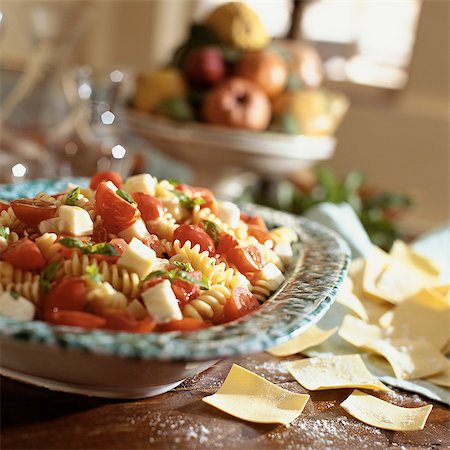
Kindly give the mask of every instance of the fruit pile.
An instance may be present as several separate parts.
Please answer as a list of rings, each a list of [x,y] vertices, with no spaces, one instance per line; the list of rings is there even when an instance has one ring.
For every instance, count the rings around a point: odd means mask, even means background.
[[[321,61],[312,48],[295,41],[272,41],[256,13],[243,3],[234,2],[219,6],[200,24],[192,25],[189,37],[183,45],[177,49],[169,66],[149,73],[143,73],[138,76],[133,105],[138,110],[161,115],[180,121],[201,121],[211,124],[257,131],[268,130],[291,134],[320,135],[332,135],[347,110],[348,103],[345,97],[321,88],[322,72]]]

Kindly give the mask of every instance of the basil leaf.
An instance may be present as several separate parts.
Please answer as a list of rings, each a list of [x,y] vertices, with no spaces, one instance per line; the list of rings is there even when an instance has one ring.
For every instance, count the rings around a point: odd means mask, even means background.
[[[11,297],[15,300],[18,300],[20,296],[21,295],[17,292],[13,290],[11,291],[10,292]]]
[[[190,262],[186,262],[186,263],[179,261],[174,261],[173,264],[182,270],[187,272],[191,272],[194,271],[194,270]]]
[[[205,230],[208,235],[212,238],[216,246],[217,244],[218,246],[220,239],[220,228],[217,224],[212,221],[208,220],[203,220],[202,222]]]
[[[1,226],[0,229],[0,237],[5,238],[3,239],[8,239],[9,235],[10,235],[10,231],[9,227]]]
[[[59,241],[60,244],[68,248],[77,248],[83,250],[84,250],[85,246],[83,242],[80,239],[74,238],[65,237]]]
[[[134,199],[132,198],[130,194],[125,191],[118,189],[116,192],[116,194],[128,202],[128,203],[132,204],[136,203]]]
[[[204,290],[208,290],[209,288],[209,281],[208,277],[204,274],[202,274],[202,282],[205,287],[200,286],[200,289]]]
[[[85,272],[90,278],[92,282],[96,284],[100,284],[103,280],[103,277],[99,272],[98,266],[96,264],[92,264],[88,266],[87,266],[85,270]]]
[[[143,281],[147,281],[153,278],[168,276],[168,272],[164,270],[157,270],[152,272],[145,277]]]
[[[99,243],[92,246],[89,245],[85,250],[87,253],[91,254],[93,253],[108,256],[119,256],[120,254],[116,248],[112,244],[104,242],[100,243]]]
[[[75,206],[77,202],[79,194],[80,194],[80,187],[76,187],[66,195],[65,202],[66,205]]]
[[[191,211],[194,207],[194,206],[203,204],[205,201],[202,197],[198,197],[194,199],[187,195],[186,193],[174,190],[173,192],[178,198],[181,205],[182,206],[187,209]]]
[[[166,181],[170,182],[168,183],[175,187],[179,185],[180,183],[180,181],[176,179],[169,179]]]
[[[51,289],[51,285],[55,279],[58,272],[60,268],[60,264],[58,262],[54,262],[49,265],[41,272],[39,280],[39,284],[44,293],[48,293]]]
[[[196,198],[192,200],[194,205],[201,205],[207,202],[206,201],[204,198],[200,197],[196,197]]]
[[[179,270],[176,275],[176,278],[180,279],[189,283],[195,285],[199,286],[201,289],[206,290],[209,288],[207,284],[202,280],[199,280],[194,277],[187,272]]]

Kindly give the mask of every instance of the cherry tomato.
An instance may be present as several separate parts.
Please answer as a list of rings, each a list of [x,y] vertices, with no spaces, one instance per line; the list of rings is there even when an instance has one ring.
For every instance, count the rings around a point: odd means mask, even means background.
[[[138,320],[133,317],[132,314],[127,311],[120,311],[110,308],[105,308],[97,314],[107,320],[103,328],[114,330],[132,332],[144,333],[152,331],[156,325],[152,318],[149,317],[142,320]]]
[[[0,200],[0,212],[5,210],[5,211],[11,206],[10,203],[4,200]]]
[[[261,229],[261,230],[268,231],[267,227],[264,221],[261,216],[257,215],[255,215],[253,216],[248,218],[248,219],[246,222],[247,224],[256,226],[257,227]]]
[[[157,219],[163,215],[164,211],[163,206],[160,200],[153,196],[149,194],[141,192],[136,192],[132,194],[133,199],[137,202],[139,210],[141,214],[144,221],[149,221]]]
[[[73,326],[91,329],[99,328],[103,328],[106,323],[106,319],[87,312],[67,310],[59,310],[54,312],[48,311],[45,315],[45,319],[49,322],[56,325],[60,325]]]
[[[120,238],[113,238],[115,239],[111,239],[109,243],[114,246],[119,253],[121,256],[127,248],[128,246],[127,242],[124,239]]]
[[[228,251],[225,256],[226,259],[229,264],[233,264],[241,273],[253,272],[261,269],[263,265],[263,256],[260,250],[255,246],[251,245],[244,247],[235,247],[229,250]]]
[[[75,277],[66,277],[56,283],[52,288],[44,300],[44,311],[48,312],[52,312],[64,310],[81,311],[84,309],[87,301],[87,289],[85,283],[81,278]]]
[[[201,227],[193,225],[184,224],[175,229],[173,237],[173,240],[179,240],[182,246],[187,241],[191,242],[192,246],[199,244],[201,252],[208,251],[210,255],[215,255],[215,245],[212,239]]]
[[[53,218],[57,211],[57,207],[53,204],[47,201],[32,199],[20,199],[11,201],[11,206],[17,218],[26,224],[31,225],[37,225],[44,220]]]
[[[71,258],[73,253],[75,252],[81,255],[81,253],[80,249],[74,248],[70,248],[63,245],[61,245],[60,251],[64,259],[69,259]]]
[[[273,241],[268,231],[264,230],[258,226],[257,225],[249,224],[248,227],[248,234],[251,236],[255,237],[258,241],[260,243],[264,245],[268,242],[270,243],[270,247],[273,247]]]
[[[123,184],[121,176],[116,172],[112,171],[104,171],[96,174],[91,178],[90,183],[90,189],[95,190],[96,190],[98,186],[101,182],[105,182],[110,181],[118,188],[121,188]]]
[[[193,318],[186,317],[180,320],[175,320],[159,326],[159,331],[169,332],[170,331],[186,331],[184,332],[200,330],[209,326],[204,321]]]
[[[229,234],[225,232],[221,232],[220,235],[219,243],[217,249],[217,253],[223,255],[225,255],[230,249],[239,246],[238,242],[234,237]]]
[[[129,227],[139,218],[140,214],[136,207],[136,204],[129,203],[114,192],[103,182],[98,185],[95,195],[96,205],[96,210],[103,220],[105,228],[112,233],[117,233]]]
[[[239,286],[233,289],[232,296],[227,299],[224,308],[224,320],[227,322],[237,319],[244,316],[249,313],[258,309],[260,305],[254,295],[246,288],[242,286]]]
[[[199,292],[200,290],[199,286],[193,284],[183,280],[179,279],[174,279],[171,284],[172,289],[174,292],[176,297],[181,303],[185,304],[199,296]],[[203,274],[199,271],[195,271],[189,273],[194,278],[200,281]]]
[[[1,258],[11,264],[16,268],[27,270],[34,270],[42,268],[46,265],[46,261],[38,246],[34,242],[27,238],[23,238],[5,249],[1,254]]]
[[[161,241],[160,240],[157,235],[153,234],[151,234],[151,235],[144,239],[142,242],[156,252],[157,257],[163,257],[164,255],[164,248]]]

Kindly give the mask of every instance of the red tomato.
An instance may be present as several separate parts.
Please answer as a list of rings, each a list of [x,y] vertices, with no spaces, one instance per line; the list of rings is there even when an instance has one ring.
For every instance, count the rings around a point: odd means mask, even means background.
[[[130,204],[114,192],[103,182],[98,185],[95,195],[96,205],[96,209],[102,218],[106,229],[113,233],[119,232],[129,227],[139,218],[140,214],[136,207],[136,204]]]
[[[63,245],[61,245],[61,247],[60,251],[64,259],[70,259],[72,256],[73,252],[76,252],[81,255],[81,251],[79,249],[75,248],[70,248]]]
[[[179,240],[182,246],[187,241],[191,242],[192,246],[199,244],[201,252],[208,251],[210,255],[215,255],[215,246],[214,242],[210,236],[199,226],[183,224],[176,228],[173,236],[173,240]]]
[[[42,268],[46,265],[46,261],[38,246],[34,242],[27,238],[23,238],[5,249],[1,254],[2,259],[10,263],[16,268],[27,270],[34,270]]]
[[[152,318],[149,317],[142,320],[138,320],[133,317],[132,314],[127,311],[118,311],[111,308],[105,308],[97,314],[107,320],[103,328],[114,330],[131,332],[144,333],[152,331],[156,325]]]
[[[164,278],[162,277],[155,277],[148,280],[146,281],[143,286],[144,290],[148,289],[156,285],[164,280]]]
[[[220,235],[219,243],[217,249],[217,253],[223,255],[224,255],[231,249],[238,246],[238,242],[234,237],[229,234],[225,232],[221,232]]]
[[[29,225],[36,225],[44,220],[53,218],[56,214],[57,208],[55,205],[47,201],[31,199],[20,199],[11,201],[11,206],[18,219]]]
[[[141,214],[144,221],[149,221],[157,219],[163,215],[164,211],[163,206],[160,200],[153,196],[149,194],[141,192],[136,192],[132,194],[133,199],[137,202],[139,210]]]
[[[253,272],[261,269],[263,265],[263,256],[260,250],[255,246],[252,245],[244,247],[235,247],[231,249],[226,253],[225,257],[228,263],[234,265],[242,273]]]
[[[240,286],[233,289],[232,296],[228,298],[224,306],[224,320],[227,322],[237,319],[259,308],[259,303],[252,293],[246,288],[242,286]]]
[[[119,253],[121,256],[127,248],[128,246],[127,242],[124,239],[120,238],[113,238],[115,239],[111,239],[109,243],[115,247]]]
[[[2,200],[0,202],[0,212],[6,210],[10,207],[10,203],[6,201]]]
[[[152,234],[145,239],[144,238],[143,243],[155,251],[157,257],[163,257],[164,253],[164,248],[160,240],[157,235],[153,234]]]
[[[186,317],[180,320],[175,320],[159,326],[159,330],[164,332],[175,331],[194,331],[209,327],[204,321],[192,318]]]
[[[251,236],[255,237],[258,241],[260,243],[264,245],[268,240],[271,244],[271,248],[273,245],[273,241],[268,231],[264,230],[258,226],[257,225],[249,224],[248,227],[248,234]]]
[[[176,297],[181,303],[185,304],[199,296],[199,292],[200,290],[199,286],[193,284],[183,280],[179,279],[175,279],[171,284],[172,289],[174,292]],[[199,271],[194,271],[189,274],[194,278],[200,281],[202,277],[202,273]]]
[[[265,231],[268,231],[267,227],[264,221],[261,216],[258,215],[250,216],[243,212],[241,212],[240,217],[244,222],[250,225],[253,225]]]
[[[117,188],[121,188],[123,184],[121,176],[117,172],[111,171],[102,171],[104,172],[99,172],[92,177],[90,181],[90,189],[96,190],[99,184],[103,182],[111,181]]]
[[[82,311],[86,305],[87,299],[87,289],[85,283],[81,278],[73,277],[65,277],[54,285],[44,300],[44,311],[49,312],[53,312],[63,310]]]
[[[49,322],[56,325],[60,325],[73,326],[91,329],[100,328],[104,327],[106,323],[106,319],[87,312],[67,310],[61,310],[54,312],[50,312],[50,311],[45,314],[45,319]]]

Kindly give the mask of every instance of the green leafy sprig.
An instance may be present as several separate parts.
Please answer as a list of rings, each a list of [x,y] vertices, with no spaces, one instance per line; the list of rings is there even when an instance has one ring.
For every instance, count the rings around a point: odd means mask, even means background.
[[[78,197],[80,194],[80,187],[76,187],[67,194],[65,198],[65,204],[71,206],[76,206],[78,198]]]
[[[212,238],[216,246],[219,244],[220,240],[220,234],[221,230],[219,226],[214,222],[209,220],[203,220],[202,222],[205,230],[208,235]]]
[[[10,231],[9,227],[1,226],[0,227],[0,237],[5,238],[3,239],[8,239],[9,235],[10,235]]]
[[[160,277],[168,279],[171,283],[178,279],[200,287],[200,289],[205,290],[209,290],[209,284],[207,279],[205,275],[202,276],[202,280],[199,280],[192,276],[189,272],[176,268],[169,270],[158,270],[154,271],[147,275],[143,281],[147,281],[151,279]]]
[[[39,280],[39,286],[46,295],[50,291],[52,283],[53,283],[59,270],[61,266],[58,262],[54,262],[49,265],[41,272]]]
[[[89,242],[85,243],[79,239],[66,237],[59,241],[60,244],[68,248],[75,248],[80,250],[84,254],[97,254],[107,256],[120,256],[120,254],[116,248],[112,244],[104,242],[98,243],[93,245]]]

